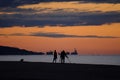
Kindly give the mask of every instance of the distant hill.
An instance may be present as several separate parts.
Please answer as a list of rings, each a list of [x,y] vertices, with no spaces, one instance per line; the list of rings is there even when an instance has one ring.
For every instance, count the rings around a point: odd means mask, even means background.
[[[45,53],[41,52],[35,52],[22,49],[12,47],[4,46],[0,46],[0,55],[43,55]]]

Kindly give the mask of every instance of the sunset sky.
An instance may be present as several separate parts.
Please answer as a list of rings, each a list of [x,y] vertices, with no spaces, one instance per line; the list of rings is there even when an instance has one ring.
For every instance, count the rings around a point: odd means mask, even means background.
[[[64,49],[64,50],[72,52],[76,48],[80,55],[81,54],[102,54],[113,55],[120,54],[120,0],[0,0],[0,46],[6,46],[15,47],[28,50],[40,52],[46,52],[52,50],[56,50],[60,52],[60,51]]]

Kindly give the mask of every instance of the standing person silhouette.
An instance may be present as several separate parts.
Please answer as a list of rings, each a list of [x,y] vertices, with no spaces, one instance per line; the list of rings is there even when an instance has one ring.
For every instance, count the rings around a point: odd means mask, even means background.
[[[53,55],[54,56],[53,59],[53,63],[56,63],[57,59],[57,54],[56,50],[54,50]]]
[[[60,55],[61,61],[61,63],[65,63],[65,57],[68,58],[68,57],[64,50],[63,50]]]

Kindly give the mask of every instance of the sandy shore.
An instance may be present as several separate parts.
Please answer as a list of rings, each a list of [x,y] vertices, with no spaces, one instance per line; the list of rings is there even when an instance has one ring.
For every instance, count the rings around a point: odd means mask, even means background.
[[[82,64],[70,64],[50,63],[34,62],[0,62],[0,80],[120,80],[120,66],[104,65],[98,65]]]

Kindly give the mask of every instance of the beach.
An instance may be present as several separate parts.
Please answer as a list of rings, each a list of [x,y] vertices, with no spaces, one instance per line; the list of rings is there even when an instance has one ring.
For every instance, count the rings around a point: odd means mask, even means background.
[[[28,62],[12,61],[1,61],[0,64],[0,80],[120,80],[120,66],[114,65],[99,65],[95,64],[97,65],[89,64],[79,64],[67,63],[63,64],[59,63],[55,63],[39,62]]]

